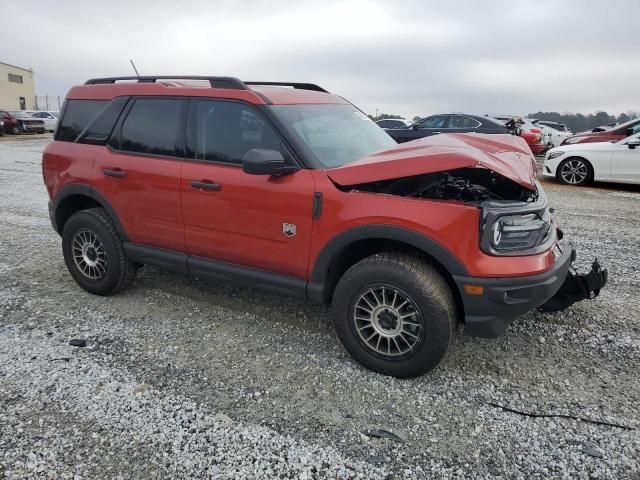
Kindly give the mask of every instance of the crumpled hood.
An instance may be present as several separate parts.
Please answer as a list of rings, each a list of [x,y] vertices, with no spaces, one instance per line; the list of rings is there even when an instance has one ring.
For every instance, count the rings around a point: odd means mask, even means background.
[[[405,143],[387,150],[379,151],[347,165],[325,171],[330,179],[342,186],[347,186],[463,168],[488,168],[503,176],[508,178],[528,189],[535,190],[535,181],[537,173],[537,164],[526,142],[521,138],[513,135],[501,134],[452,133],[432,136]]]

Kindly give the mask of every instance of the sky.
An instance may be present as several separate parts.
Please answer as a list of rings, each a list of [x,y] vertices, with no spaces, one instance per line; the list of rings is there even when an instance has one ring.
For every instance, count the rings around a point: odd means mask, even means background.
[[[613,114],[640,110],[640,0],[630,0],[410,1],[308,1],[210,0],[98,1],[0,0],[0,61],[34,69],[37,95],[65,95],[70,87],[94,77],[134,74],[128,59],[133,59],[141,74],[236,76],[243,80],[312,82],[346,98],[369,114],[382,113],[400,114],[408,117],[450,112],[485,114],[525,114],[540,111],[591,113],[601,109]]]

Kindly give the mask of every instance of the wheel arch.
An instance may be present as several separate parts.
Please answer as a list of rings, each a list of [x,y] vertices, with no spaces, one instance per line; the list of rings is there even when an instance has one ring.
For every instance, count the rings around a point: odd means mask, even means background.
[[[313,267],[311,279],[307,287],[307,297],[314,301],[327,304],[331,302],[334,289],[339,279],[349,268],[362,259],[374,254],[391,251],[397,251],[413,253],[427,259],[442,275],[449,285],[455,297],[459,307],[459,312],[464,313],[459,290],[453,279],[453,275],[468,275],[466,268],[455,256],[439,243],[419,233],[400,227],[389,225],[368,225],[353,228],[342,233],[332,239],[322,250],[318,256]]]
[[[66,222],[74,213],[91,208],[102,208],[106,211],[113,222],[117,232],[123,241],[127,240],[126,234],[111,204],[98,192],[93,189],[88,185],[82,184],[69,184],[62,188],[55,196],[52,202],[53,209],[52,214],[52,222],[56,231],[61,235]]]

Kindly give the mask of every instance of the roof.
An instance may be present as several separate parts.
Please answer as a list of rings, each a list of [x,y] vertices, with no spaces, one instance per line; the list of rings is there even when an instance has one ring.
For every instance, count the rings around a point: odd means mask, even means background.
[[[32,70],[27,68],[21,67],[11,64],[4,62],[0,62],[0,64],[4,65],[21,70],[27,72],[33,73],[33,71]]]
[[[85,85],[73,87],[67,95],[66,99],[87,99],[108,100],[121,96],[168,96],[213,97],[242,100],[256,104],[288,105],[293,104],[349,104],[342,97],[331,94],[317,85],[307,83],[285,82],[243,82],[233,77],[196,77],[174,76],[152,76],[150,77],[120,77],[93,79],[87,81]]]

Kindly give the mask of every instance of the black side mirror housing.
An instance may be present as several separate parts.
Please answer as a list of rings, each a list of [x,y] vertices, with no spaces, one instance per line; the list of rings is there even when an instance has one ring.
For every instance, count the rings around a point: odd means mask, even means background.
[[[413,124],[411,127],[412,130],[416,130],[420,129],[420,126],[417,124]]]
[[[262,149],[251,149],[246,153],[242,159],[242,168],[245,173],[253,175],[265,175],[280,176],[292,173],[298,170],[297,166],[288,164],[282,154],[278,150]]]
[[[634,129],[632,128],[627,128],[625,134],[626,132],[626,136],[630,136],[634,134]]]

